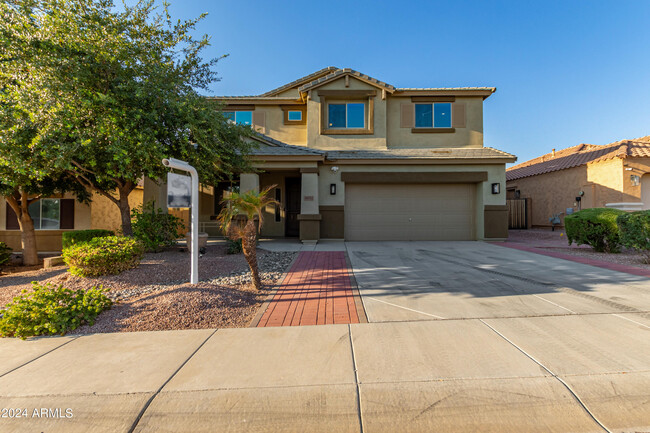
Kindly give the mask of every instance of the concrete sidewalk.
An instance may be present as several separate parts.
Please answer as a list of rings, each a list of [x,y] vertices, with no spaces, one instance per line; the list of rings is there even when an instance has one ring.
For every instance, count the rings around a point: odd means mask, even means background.
[[[259,432],[395,432],[453,431],[458,432],[604,432],[598,421],[612,431],[647,431],[650,427],[650,373],[648,368],[650,320],[641,313],[545,317],[401,322],[273,328],[224,329],[110,334],[0,341],[0,396],[3,408],[25,409],[26,417],[0,418],[0,432],[46,431],[51,432]]]

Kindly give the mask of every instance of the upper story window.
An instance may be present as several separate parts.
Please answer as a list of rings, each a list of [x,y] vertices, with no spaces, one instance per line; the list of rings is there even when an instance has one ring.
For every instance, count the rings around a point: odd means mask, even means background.
[[[227,111],[223,113],[229,121],[239,124],[246,125],[252,125],[253,121],[252,111]]]
[[[451,128],[452,124],[451,103],[430,103],[426,104],[415,104],[415,128]]]
[[[289,110],[287,114],[287,117],[289,121],[302,121],[302,111],[298,110]]]
[[[61,214],[60,209],[60,204],[61,200],[57,199],[41,199],[30,204],[28,208],[28,211],[33,220],[35,230],[56,230],[60,229],[60,219]]]
[[[328,104],[328,128],[352,128],[361,129],[365,128],[365,120],[366,104],[361,102],[356,102],[352,103],[332,103]]]

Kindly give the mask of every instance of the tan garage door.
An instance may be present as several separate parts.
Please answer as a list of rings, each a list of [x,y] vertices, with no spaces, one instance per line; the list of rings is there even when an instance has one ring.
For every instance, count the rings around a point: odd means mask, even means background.
[[[378,184],[345,184],[345,239],[354,241],[369,240],[475,240],[475,184],[402,184],[398,185]]]

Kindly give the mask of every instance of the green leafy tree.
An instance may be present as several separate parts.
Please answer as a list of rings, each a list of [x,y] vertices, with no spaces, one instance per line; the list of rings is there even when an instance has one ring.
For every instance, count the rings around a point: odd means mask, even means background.
[[[39,37],[34,31],[35,18],[30,15],[28,4],[9,2],[0,2],[0,91],[0,194],[17,216],[21,234],[24,265],[33,265],[38,263],[36,239],[33,220],[28,211],[30,205],[43,197],[67,191],[74,191],[80,201],[88,201],[88,194],[72,177],[53,163],[52,156],[37,145],[41,139],[41,132],[56,122],[57,102],[47,88],[37,91],[42,86],[35,72],[40,66],[35,57],[35,52],[40,50]]]
[[[225,205],[217,218],[223,231],[233,240],[241,240],[243,252],[251,271],[252,279],[255,288],[259,290],[262,286],[259,271],[256,252],[257,234],[263,223],[263,209],[270,205],[280,205],[277,201],[271,198],[270,191],[277,186],[273,185],[260,192],[249,191],[244,193],[233,192],[221,202]]]
[[[123,234],[132,235],[131,214],[128,197],[143,177],[157,179],[167,173],[160,160],[167,157],[182,159],[197,167],[203,184],[212,184],[246,168],[246,156],[249,146],[244,137],[252,132],[250,128],[229,123],[214,102],[197,93],[218,79],[215,68],[218,59],[204,60],[201,53],[210,44],[207,35],[196,39],[191,34],[204,15],[193,20],[172,22],[166,2],[162,12],[157,12],[153,1],[142,1],[118,11],[110,0],[8,0],[0,5],[0,15],[12,17],[3,24],[3,36],[14,48],[1,63],[4,71],[2,86],[10,104],[22,101],[20,108],[36,127],[28,141],[30,149],[50,164],[49,168],[63,173],[88,190],[105,196],[119,208]],[[0,142],[0,148],[14,144]]]

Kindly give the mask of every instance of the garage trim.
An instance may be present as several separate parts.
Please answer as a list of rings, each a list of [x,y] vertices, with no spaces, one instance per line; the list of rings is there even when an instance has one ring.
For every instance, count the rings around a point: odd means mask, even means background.
[[[488,173],[485,171],[473,171],[471,172],[368,172],[345,172],[341,173],[341,181],[348,183],[381,184],[418,183],[476,183],[488,181]]]

